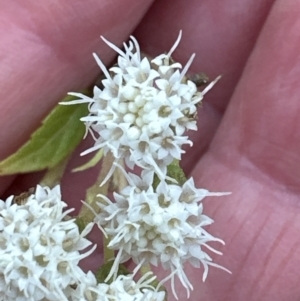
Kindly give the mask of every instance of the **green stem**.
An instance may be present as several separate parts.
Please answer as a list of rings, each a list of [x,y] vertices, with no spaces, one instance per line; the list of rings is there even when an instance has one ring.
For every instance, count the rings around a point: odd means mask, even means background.
[[[121,170],[117,167],[114,172],[112,176],[111,187],[112,187],[114,191],[119,192],[128,185],[126,178]],[[119,163],[124,169],[125,167],[124,160],[120,160]]]
[[[49,169],[48,170],[40,182],[41,187],[42,186],[47,186],[51,188],[55,187],[56,185],[60,184],[61,179],[64,174],[66,166],[69,161],[70,157],[69,156],[63,160],[53,167]]]
[[[126,186],[126,179],[121,171],[117,168],[114,172],[112,176],[106,183],[101,186],[100,185],[103,181],[110,170],[115,159],[110,153],[102,159],[102,164],[100,172],[98,177],[95,183],[87,190],[86,197],[86,203],[90,206],[82,206],[80,211],[78,217],[86,223],[92,222],[94,220],[95,214],[99,213],[100,208],[97,204],[97,201],[101,203],[101,199],[96,196],[100,194],[107,195],[109,190],[119,191]],[[107,247],[110,241],[110,238],[104,238],[103,247],[104,258],[104,262],[106,263],[115,257],[114,251]],[[119,164],[123,165],[123,161]]]
[[[103,158],[100,172],[96,181],[91,187],[87,189],[85,201],[89,206],[82,205],[82,206],[78,215],[78,217],[85,221],[85,223],[88,223],[93,221],[95,216],[93,212],[98,213],[100,209],[97,205],[97,201],[99,202],[102,200],[96,195],[100,194],[107,195],[109,189],[110,181],[109,179],[104,185],[100,186],[101,182],[102,183],[111,167],[114,160],[113,155],[109,154]],[[90,209],[92,207],[93,211]]]
[[[110,261],[111,259],[115,257],[114,252],[114,250],[112,250],[107,247],[110,241],[110,239],[108,238],[104,238],[103,244],[104,258],[104,263],[106,263]]]

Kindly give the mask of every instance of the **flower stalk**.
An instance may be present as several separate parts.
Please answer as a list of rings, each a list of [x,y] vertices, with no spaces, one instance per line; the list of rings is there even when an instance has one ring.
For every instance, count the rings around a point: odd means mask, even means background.
[[[110,181],[106,182],[102,187],[101,184],[107,175],[110,170],[111,170],[114,158],[109,153],[107,156],[103,157],[100,172],[95,182],[92,186],[87,189],[85,201],[78,215],[80,219],[84,220],[85,223],[89,223],[94,221],[95,215],[99,214],[99,206],[97,206],[97,202],[99,202],[98,194],[102,194],[107,195],[109,190]]]
[[[110,239],[105,237],[104,236],[103,246],[104,262],[104,263],[108,263],[109,262],[113,259],[115,258],[114,250],[113,250],[109,248],[108,249],[109,242],[110,244]]]
[[[41,180],[40,183],[41,186],[51,187],[52,188],[56,186],[57,185],[59,185],[64,174],[65,170],[70,158],[70,156],[69,156],[57,164],[53,167],[48,169],[47,171]]]

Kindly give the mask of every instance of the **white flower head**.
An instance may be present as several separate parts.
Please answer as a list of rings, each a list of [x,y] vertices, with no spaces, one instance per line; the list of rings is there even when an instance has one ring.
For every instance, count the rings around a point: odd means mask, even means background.
[[[117,64],[108,70],[98,57],[94,55],[97,62],[106,77],[102,82],[103,89],[95,88],[93,99],[79,93],[70,93],[71,95],[79,97],[79,100],[68,102],[63,104],[89,103],[89,115],[81,119],[92,134],[96,144],[87,150],[83,154],[102,148],[105,154],[111,151],[116,159],[124,158],[129,167],[132,168],[136,165],[143,168],[154,169],[161,179],[165,179],[166,166],[175,159],[180,159],[183,152],[182,147],[186,144],[192,145],[191,140],[183,134],[187,130],[197,130],[196,122],[194,115],[197,109],[196,105],[200,102],[207,90],[200,92],[192,81],[187,80],[185,76],[194,58],[194,54],[183,69],[181,64],[173,61],[171,55],[179,44],[181,37],[181,33],[169,52],[158,56],[151,60],[141,54],[138,42],[132,37],[128,44],[124,44],[124,52],[102,37],[105,42],[118,54]]]
[[[90,254],[95,247],[82,254],[78,252],[85,249],[92,244],[85,237],[91,229],[91,223],[80,234],[74,219],[66,220],[66,216],[71,210],[63,211],[67,205],[61,199],[59,186],[52,188],[37,186],[35,193],[31,194],[26,201],[19,205],[13,202],[14,196],[5,201],[0,200],[0,294],[5,301],[33,301],[46,300],[50,301],[67,300],[64,291],[68,286],[77,282],[84,274],[78,266],[79,261]]]
[[[165,292],[154,288],[151,284],[156,277],[150,272],[145,274],[142,278],[137,281],[133,280],[134,274],[124,275],[120,275],[109,284],[107,283],[101,283],[97,284],[95,277],[92,273],[88,273],[78,284],[76,289],[70,292],[71,297],[70,298],[71,301],[137,301],[165,301]]]
[[[129,185],[119,193],[114,193],[115,202],[111,202],[107,197],[101,196],[103,200],[98,204],[102,212],[95,218],[98,224],[110,238],[109,249],[119,250],[109,277],[116,273],[118,264],[132,258],[136,264],[146,263],[156,266],[160,265],[166,270],[170,270],[170,277],[174,284],[174,275],[178,276],[181,282],[186,288],[188,292],[192,287],[183,269],[186,261],[195,267],[200,267],[201,263],[204,267],[203,282],[206,278],[209,266],[214,266],[224,269],[224,268],[212,262],[212,258],[206,252],[205,248],[218,254],[222,254],[208,245],[212,241],[224,242],[208,233],[203,227],[211,224],[214,220],[203,214],[203,208],[202,199],[207,196],[221,196],[227,193],[212,193],[204,189],[196,189],[192,177],[181,186],[161,181],[155,190],[152,186],[153,174],[151,179],[149,171],[143,171],[141,179],[137,180],[138,176],[130,174],[127,176]],[[172,292],[176,295],[174,286]],[[139,181],[142,185],[136,186]],[[144,184],[148,181],[148,185]]]

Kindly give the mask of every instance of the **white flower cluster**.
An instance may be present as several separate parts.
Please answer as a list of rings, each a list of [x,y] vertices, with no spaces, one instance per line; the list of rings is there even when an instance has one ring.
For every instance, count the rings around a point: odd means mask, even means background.
[[[108,71],[99,58],[95,55],[96,60],[106,77],[102,82],[104,88],[95,87],[93,98],[77,93],[69,93],[81,99],[63,104],[88,103],[89,115],[81,119],[93,136],[95,145],[83,153],[87,153],[99,149],[113,154],[115,161],[105,180],[111,176],[117,166],[128,180],[128,186],[113,194],[114,202],[104,195],[98,204],[101,213],[96,214],[95,221],[99,227],[109,238],[108,248],[118,252],[111,269],[104,283],[99,283],[91,272],[85,274],[78,265],[81,259],[88,256],[95,250],[96,246],[84,251],[92,243],[84,237],[91,231],[93,223],[88,224],[81,233],[74,220],[66,217],[73,209],[64,211],[67,205],[62,201],[59,186],[52,189],[39,186],[19,204],[14,197],[0,202],[0,292],[2,301],[164,301],[166,297],[165,291],[159,289],[164,281],[171,279],[172,291],[176,297],[174,279],[176,275],[188,292],[193,288],[184,270],[184,265],[188,263],[195,267],[204,266],[203,281],[207,278],[208,266],[214,266],[226,270],[212,261],[205,248],[218,254],[222,254],[207,244],[213,241],[224,242],[208,233],[204,228],[214,221],[204,214],[202,200],[208,196],[220,196],[228,193],[212,193],[204,189],[196,189],[192,178],[181,185],[171,177],[168,167],[173,162],[181,159],[183,145],[192,143],[185,134],[186,130],[197,130],[196,119],[197,106],[207,91],[214,85],[218,78],[200,92],[193,81],[188,80],[186,74],[194,58],[193,54],[184,67],[179,63],[173,61],[171,57],[181,38],[181,31],[179,37],[169,52],[151,59],[141,54],[138,43],[132,36],[128,45],[124,43],[124,52],[104,39],[107,44],[118,53],[117,64]],[[154,288],[155,278],[151,272],[146,273],[137,282],[133,278],[138,270],[143,264],[163,267],[169,275]],[[129,275],[118,275],[119,265],[131,258],[138,265],[134,273]],[[118,164],[118,160],[124,160],[129,168],[142,167],[141,177],[128,173]]]
[[[92,224],[88,225],[81,234],[73,219],[67,221],[66,216],[72,209],[62,212],[66,205],[61,199],[59,186],[52,189],[45,187],[37,186],[35,193],[30,195],[22,204],[13,203],[14,197],[11,197],[5,201],[0,200],[0,293],[2,301],[48,301],[67,300],[66,293],[70,287],[78,282],[84,275],[83,271],[78,267],[78,261],[92,253],[96,246],[87,252],[82,254],[78,253],[92,244],[84,237],[91,230]]]
[[[184,265],[187,261],[193,266],[199,268],[201,263],[204,267],[203,282],[207,275],[209,265],[221,267],[213,263],[211,257],[202,249],[205,247],[218,254],[222,254],[206,244],[212,241],[225,242],[210,235],[203,227],[211,224],[214,220],[203,214],[202,199],[207,196],[221,196],[225,193],[211,193],[204,189],[196,189],[192,177],[181,186],[174,184],[168,184],[163,181],[153,190],[153,172],[143,171],[141,178],[131,173],[127,177],[130,185],[125,188],[119,193],[114,193],[115,202],[111,202],[106,196],[102,195],[103,201],[98,203],[102,213],[97,216],[97,221],[99,225],[111,239],[107,247],[119,251],[110,274],[116,273],[119,263],[124,262],[132,258],[135,263],[139,264],[143,263],[162,266],[165,270],[169,270],[172,280],[176,274],[188,291],[192,286],[183,270]],[[172,293],[176,294],[174,288]]]
[[[209,266],[215,266],[227,270],[212,261],[205,248],[218,254],[222,254],[207,244],[213,241],[224,242],[208,233],[204,228],[214,221],[203,213],[202,199],[207,196],[219,196],[227,193],[211,193],[204,189],[196,189],[192,178],[180,186],[167,169],[173,162],[181,159],[184,144],[192,144],[185,132],[197,129],[195,116],[197,107],[203,96],[216,82],[218,78],[207,86],[202,92],[198,91],[196,84],[188,79],[186,74],[193,60],[193,54],[184,68],[170,57],[181,39],[181,31],[179,37],[169,52],[151,59],[142,55],[137,41],[132,37],[128,45],[124,43],[124,52],[104,39],[107,44],[118,53],[117,64],[108,70],[95,54],[95,58],[106,78],[102,81],[103,89],[95,87],[93,98],[77,93],[69,93],[80,98],[63,104],[88,103],[89,115],[81,119],[91,133],[95,141],[94,146],[87,150],[83,154],[102,149],[106,155],[110,151],[116,159],[104,182],[112,175],[117,165],[128,180],[128,186],[118,193],[113,193],[114,201],[101,194],[102,201],[98,203],[100,213],[96,215],[95,220],[100,228],[108,237],[110,241],[107,247],[118,252],[106,281],[112,278],[116,281],[119,264],[131,259],[139,266],[149,264],[162,267],[169,272],[164,281],[171,278],[172,290],[176,297],[174,279],[176,275],[189,293],[192,286],[184,270],[184,264],[188,263],[195,267],[204,266],[203,281],[206,278]],[[124,159],[129,169],[138,166],[142,169],[141,176],[128,174],[117,162]],[[114,300],[125,300],[123,295],[111,291],[107,284],[100,285],[107,287],[107,294]],[[133,290],[133,294],[137,298],[127,300],[139,300],[139,290]],[[117,282],[116,286],[121,290],[122,285]],[[117,279],[128,280],[124,275]],[[88,296],[93,296],[89,290]],[[145,296],[142,300],[149,300]],[[128,283],[133,283],[129,278]]]
[[[148,273],[143,276],[138,282],[135,282],[133,278],[134,274],[126,275],[119,275],[111,284],[103,283],[97,283],[95,276],[90,272],[83,278],[84,280],[77,287],[73,292],[70,292],[71,297],[70,300],[73,301],[164,301],[166,295],[164,291],[158,291],[152,287],[151,283],[156,277]]]
[[[167,166],[175,159],[181,160],[183,144],[193,144],[184,134],[186,130],[197,130],[195,115],[197,109],[196,105],[202,100],[204,94],[213,86],[216,81],[212,82],[204,91],[199,92],[194,82],[186,79],[185,75],[193,60],[194,54],[183,69],[180,63],[174,62],[171,57],[181,38],[181,31],[178,39],[168,54],[162,54],[151,60],[141,55],[138,43],[133,36],[128,45],[124,44],[124,52],[111,43],[102,38],[108,45],[118,53],[117,65],[107,70],[99,58],[95,55],[96,60],[106,77],[102,82],[104,87],[101,91],[98,87],[94,87],[94,97],[90,98],[80,93],[70,93],[70,95],[76,96],[82,99],[64,103],[69,104],[88,102],[90,114],[82,119],[94,137],[95,145],[83,153],[83,154],[102,148],[105,154],[111,151],[116,159],[125,158],[127,165],[131,168],[137,165],[143,168],[155,168],[156,172],[161,179],[165,178]]]

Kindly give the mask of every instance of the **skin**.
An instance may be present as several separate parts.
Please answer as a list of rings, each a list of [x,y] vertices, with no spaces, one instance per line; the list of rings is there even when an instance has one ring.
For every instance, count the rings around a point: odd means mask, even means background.
[[[142,50],[150,55],[156,55],[168,50],[176,39],[179,29],[183,29],[183,38],[173,58],[184,63],[193,52],[198,53],[190,72],[205,71],[212,79],[222,73],[223,78],[206,97],[199,112],[198,133],[191,133],[195,146],[188,150],[182,162],[186,171],[195,178],[196,185],[214,191],[232,191],[232,196],[204,199],[205,212],[215,220],[208,232],[225,240],[226,246],[213,245],[223,252],[223,256],[213,256],[215,262],[231,270],[233,275],[211,267],[206,283],[202,284],[202,270],[187,269],[187,273],[195,288],[189,300],[228,301],[283,301],[294,301],[300,299],[299,251],[300,209],[299,203],[300,181],[299,160],[300,138],[299,103],[300,87],[298,79],[300,75],[299,0],[266,0],[254,1],[246,0],[158,1],[149,9],[151,1],[116,0],[112,1],[72,1],[72,6],[66,1],[44,1],[42,7],[33,0],[18,0],[1,3],[0,18],[1,110],[0,157],[4,158],[25,142],[41,120],[66,92],[78,90],[93,82],[99,71],[90,53],[96,51],[107,65],[115,54],[97,37],[103,35],[118,46],[122,44],[142,18],[134,34],[140,42]],[[91,140],[86,140],[71,160],[67,174],[62,183],[64,199],[72,206],[78,206],[78,200],[84,198],[84,189],[93,183],[95,171],[71,175],[70,169],[84,162],[86,158],[79,158],[78,153],[92,144]],[[24,190],[36,183],[37,176],[1,177],[1,191],[4,196]],[[102,255],[100,251],[84,263],[86,268],[97,265]],[[186,300],[186,291],[179,285],[177,290],[180,300]]]

